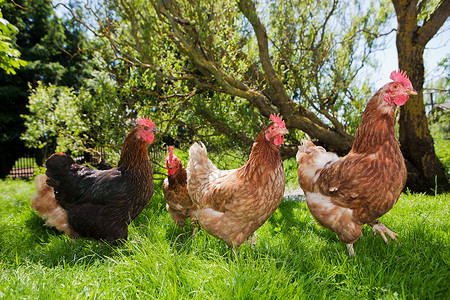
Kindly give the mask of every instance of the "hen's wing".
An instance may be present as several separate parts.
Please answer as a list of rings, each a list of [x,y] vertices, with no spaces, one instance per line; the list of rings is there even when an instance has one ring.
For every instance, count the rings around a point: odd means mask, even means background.
[[[190,209],[192,208],[192,201],[190,200],[188,192],[186,186],[184,186],[177,184],[170,186],[167,177],[163,184],[163,193],[167,204],[173,209],[182,212],[186,213]]]
[[[49,178],[46,182],[54,188],[56,198],[62,207],[67,209],[75,204],[88,203],[102,205],[106,204],[110,200],[112,196],[117,198],[117,193],[127,187],[123,177],[121,171],[116,168],[108,170],[96,170],[75,164],[69,156],[58,154],[49,158],[46,163],[47,169],[46,174]]]
[[[300,187],[306,192],[311,192],[316,190],[316,183],[317,179],[324,167],[335,162],[339,160],[338,156],[334,153],[328,152],[322,147],[314,145],[311,141],[307,140],[302,140],[302,145],[298,146],[298,151],[296,157],[297,162],[299,166],[298,169],[298,179]]]
[[[387,178],[388,168],[384,167],[386,162],[381,161],[374,153],[370,155],[350,153],[349,155],[325,167],[321,172],[319,177],[316,182],[319,188],[321,193],[332,198],[332,202],[344,207],[354,209],[362,205],[367,205],[369,201],[378,195],[382,195],[386,192],[384,189],[387,185],[382,182],[383,178]]]

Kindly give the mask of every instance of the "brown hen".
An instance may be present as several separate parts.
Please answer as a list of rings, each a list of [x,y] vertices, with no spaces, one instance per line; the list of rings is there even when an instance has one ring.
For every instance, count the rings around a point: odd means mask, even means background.
[[[173,147],[169,146],[169,154],[166,160],[166,166],[168,173],[168,178],[165,179],[163,185],[163,192],[166,202],[166,209],[171,214],[172,218],[177,225],[184,227],[187,218],[190,218],[193,225],[196,226],[196,219],[193,212],[197,207],[190,198],[187,188],[187,173],[179,158],[173,154]],[[194,227],[194,235],[196,230],[196,227]]]
[[[397,235],[377,220],[391,209],[398,199],[405,184],[407,173],[405,163],[397,140],[395,136],[395,108],[405,103],[410,95],[417,95],[405,73],[393,71],[390,78],[394,81],[383,86],[368,102],[355,136],[355,140],[351,151],[344,157],[339,159],[336,154],[327,152],[321,147],[316,146],[310,141],[304,140],[297,153],[298,171],[298,181],[305,194],[307,204],[312,214],[321,225],[334,231],[342,241],[346,243],[350,256],[354,256],[353,244],[362,234],[362,228],[364,224],[372,225],[374,235],[378,231],[387,244],[386,233],[395,241]]]
[[[251,246],[254,242],[254,232],[269,218],[279,205],[283,196],[285,184],[285,176],[280,153],[280,146],[284,140],[284,134],[288,133],[284,123],[279,116],[271,115],[272,122],[263,128],[253,145],[249,159],[241,168],[232,170],[219,170],[208,158],[206,148],[194,142],[190,149],[190,157],[187,167],[187,186],[191,199],[198,205],[198,209],[194,212],[201,227],[210,234],[222,240],[230,247],[238,247],[251,236],[252,237]]]

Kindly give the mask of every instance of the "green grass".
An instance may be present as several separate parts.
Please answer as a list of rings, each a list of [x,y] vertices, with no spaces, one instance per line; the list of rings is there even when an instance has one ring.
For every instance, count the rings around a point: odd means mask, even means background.
[[[68,237],[42,225],[43,221],[31,210],[29,200],[35,191],[33,182],[5,180],[0,183],[0,298],[6,299],[208,299],[356,299],[444,299],[450,295],[450,228],[449,195],[428,196],[403,194],[395,207],[380,220],[399,234],[400,243],[391,242],[386,246],[380,236],[372,237],[370,228],[364,228],[364,235],[355,243],[356,259],[349,258],[344,244],[338,240],[335,234],[316,225],[305,204],[291,201],[283,203],[270,219],[256,233],[257,242],[253,250],[246,244],[241,247],[238,256],[220,241],[201,231],[192,239],[192,228],[189,224],[185,230],[176,227],[164,209],[160,181],[156,186],[152,202],[130,227],[129,241],[115,248],[100,242],[85,240],[71,241]]]

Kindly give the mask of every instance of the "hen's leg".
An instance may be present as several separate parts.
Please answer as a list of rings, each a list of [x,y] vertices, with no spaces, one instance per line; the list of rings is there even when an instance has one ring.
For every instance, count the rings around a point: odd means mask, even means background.
[[[253,247],[255,243],[256,237],[255,239],[255,235],[254,233],[250,236],[250,240],[247,240],[247,243],[249,243],[251,248],[253,248]]]
[[[353,249],[353,244],[346,244],[348,251],[350,257],[354,257],[355,256],[354,247]]]
[[[373,222],[367,224],[370,225],[373,229],[373,235],[375,236],[377,231],[379,232],[386,244],[388,244],[388,240],[385,235],[386,234],[393,240],[397,241],[396,235],[397,236],[399,235],[390,230],[383,224],[378,220],[374,220]]]
[[[193,213],[190,217],[192,227],[193,227],[192,237],[195,238],[195,236],[197,232],[198,229],[199,231],[199,227],[200,225],[195,215]]]

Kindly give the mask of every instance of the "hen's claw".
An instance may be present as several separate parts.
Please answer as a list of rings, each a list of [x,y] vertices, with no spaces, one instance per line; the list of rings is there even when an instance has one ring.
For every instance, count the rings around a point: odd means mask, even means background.
[[[254,245],[256,240],[254,233],[249,238],[248,240],[247,238],[247,243],[249,243],[251,248],[253,248]]]
[[[348,251],[350,257],[354,257],[355,256],[354,247],[353,249],[353,244],[346,244]]]
[[[377,221],[373,223],[375,224],[369,224],[373,229],[373,236],[375,236],[377,231],[378,231],[386,244],[388,244],[388,240],[385,235],[386,234],[393,240],[397,241],[397,238],[395,238],[399,235],[390,230],[383,224],[380,221],[376,220]]]

